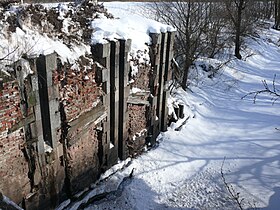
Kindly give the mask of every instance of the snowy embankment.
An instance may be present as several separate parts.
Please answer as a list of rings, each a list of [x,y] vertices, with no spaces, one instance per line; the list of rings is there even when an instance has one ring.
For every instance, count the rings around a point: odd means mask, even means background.
[[[190,117],[180,131],[175,131],[176,127],[180,126],[183,120],[171,125],[167,132],[161,134],[158,139],[160,143],[158,147],[133,160],[129,167],[110,178],[106,184],[120,182],[120,178],[125,176],[135,169],[133,178],[128,182],[124,182],[122,187],[111,195],[90,205],[85,209],[142,209],[238,209],[229,197],[221,178],[221,167],[224,161],[223,171],[227,183],[232,185],[244,200],[244,210],[254,206],[259,209],[274,210],[279,209],[280,203],[280,132],[274,128],[280,127],[280,103],[276,102],[273,106],[269,96],[259,95],[255,104],[250,96],[240,99],[249,92],[263,89],[261,81],[266,80],[270,85],[276,73],[280,79],[280,52],[279,41],[280,33],[271,29],[263,29],[261,37],[255,40],[247,40],[248,49],[253,55],[242,61],[233,60],[221,68],[214,78],[208,78],[207,73],[198,68],[198,74],[199,82],[191,85],[191,91],[185,92],[179,89],[175,94],[176,98],[184,102],[185,106],[185,118]],[[201,62],[215,66],[220,65],[222,61],[216,60],[205,60]],[[118,10],[115,3],[110,10],[116,13],[124,10]],[[279,83],[276,84],[279,89]]]
[[[73,69],[77,68],[77,62],[83,56],[91,55],[90,46],[99,43],[104,43],[120,39],[132,39],[132,45],[130,54],[131,58],[139,57],[139,51],[148,53],[148,48],[147,44],[150,44],[151,40],[148,33],[157,33],[169,31],[173,31],[174,28],[140,16],[131,14],[129,19],[124,14],[120,19],[119,16],[113,17],[101,3],[97,5],[89,0],[77,5],[73,3],[30,4],[25,4],[17,6],[13,6],[7,10],[0,8],[0,38],[1,42],[0,51],[0,71],[9,76],[13,69],[13,63],[23,57],[34,58],[42,54],[47,55],[56,52],[63,63],[67,63],[71,64]],[[33,72],[26,72],[31,74]]]

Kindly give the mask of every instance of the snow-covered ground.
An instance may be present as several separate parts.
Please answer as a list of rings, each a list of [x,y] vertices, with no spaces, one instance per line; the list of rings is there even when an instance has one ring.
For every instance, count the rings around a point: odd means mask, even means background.
[[[253,54],[242,61],[234,60],[222,66],[212,79],[207,76],[212,72],[204,72],[199,64],[210,64],[215,67],[224,62],[217,60],[201,60],[197,62],[198,70],[194,72],[197,80],[192,80],[191,91],[185,92],[179,89],[174,94],[174,99],[183,102],[185,106],[185,119],[180,120],[159,136],[159,146],[151,150],[134,160],[128,160],[114,167],[102,176],[106,180],[91,187],[95,190],[88,193],[84,199],[74,203],[64,202],[61,207],[67,205],[67,209],[77,209],[81,203],[86,203],[83,208],[96,210],[113,209],[121,210],[174,209],[237,209],[229,195],[222,180],[221,167],[228,185],[233,186],[235,190],[244,200],[244,209],[249,209],[255,207],[262,210],[280,210],[280,131],[274,128],[280,128],[280,100],[273,104],[269,96],[261,95],[257,97],[257,102],[253,103],[252,97],[241,98],[249,92],[259,90],[263,88],[261,81],[265,79],[270,86],[276,73],[278,76],[276,85],[279,89],[280,73],[280,33],[271,29],[263,29],[260,38],[247,40],[247,54]],[[105,39],[128,38],[132,39],[132,50],[147,50],[145,43],[149,42],[148,32],[174,30],[165,25],[142,19],[143,16],[151,15],[145,11],[143,3],[130,3],[114,2],[104,4],[115,16],[121,18],[116,20],[108,19],[99,14],[102,20],[92,20],[92,42],[101,42]],[[56,51],[66,61],[91,52],[87,45],[81,44],[74,45],[70,48],[58,41],[34,32],[33,28],[26,28],[24,24],[22,30],[18,28],[8,39],[4,30],[1,34],[0,59],[8,55],[16,60],[27,51],[29,56]],[[86,202],[95,194],[112,191],[110,194],[102,196],[94,202]],[[59,10],[66,25],[72,22],[63,16],[64,12]],[[179,131],[175,131],[188,117],[189,118]],[[128,176],[134,168],[133,178],[123,178]],[[4,18],[0,23],[1,27],[6,25]],[[114,170],[128,164],[125,168],[119,171]],[[29,50],[24,46],[32,46]],[[10,52],[13,48],[19,50]],[[107,177],[113,171],[114,175]]]
[[[280,33],[271,29],[263,29],[261,37],[255,40],[247,40],[248,52],[254,54],[243,61],[233,60],[222,67],[212,79],[207,77],[207,73],[198,68],[198,82],[194,81],[191,87],[191,91],[185,92],[179,89],[175,94],[175,98],[185,103],[185,118],[172,125],[167,132],[161,134],[158,139],[160,143],[158,147],[131,161],[130,165],[107,180],[107,184],[118,183],[134,169],[134,175],[132,179],[128,179],[123,182],[119,189],[99,201],[93,202],[84,208],[97,210],[112,209],[126,210],[131,209],[139,210],[156,209],[238,209],[227,192],[221,176],[221,166],[226,181],[244,200],[244,209],[280,210],[280,132],[274,128],[280,127],[280,101],[272,105],[271,97],[264,95],[257,96],[256,103],[253,103],[252,97],[241,98],[249,92],[263,89],[261,81],[265,80],[271,86],[274,75],[278,75],[276,85],[279,89],[280,73]],[[140,9],[133,10],[132,3],[105,3],[106,7],[118,17],[132,12],[137,13]],[[210,63],[214,67],[222,63],[217,60],[207,60],[202,62]],[[180,131],[174,131],[188,117],[190,117]],[[76,203],[85,203],[88,198]],[[71,209],[75,209],[75,202],[73,204]]]

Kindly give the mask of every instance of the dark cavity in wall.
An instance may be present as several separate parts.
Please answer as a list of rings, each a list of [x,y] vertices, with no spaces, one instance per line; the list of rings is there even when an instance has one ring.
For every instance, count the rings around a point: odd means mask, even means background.
[[[125,40],[120,40],[120,45],[119,64],[119,126],[118,141],[119,139],[118,148],[118,155],[121,160],[125,159],[124,154],[125,153],[124,148],[124,142],[123,138],[124,138],[123,132],[124,128],[123,124],[124,120],[124,105],[125,107],[124,100],[124,85],[125,87],[124,81],[125,75],[124,77],[125,71],[125,47]]]
[[[115,115],[116,111],[115,102],[116,102],[115,97],[116,88],[115,79],[116,71],[115,73],[115,68],[116,62],[115,64],[116,46],[116,42],[112,41],[111,44],[110,63],[110,129],[110,140],[113,145],[115,145]]]
[[[166,131],[167,129],[167,122],[166,118],[167,118],[168,109],[165,103],[167,102],[168,98],[168,94],[165,86],[167,85],[166,82],[168,82],[169,71],[169,67],[170,63],[169,63],[171,55],[170,56],[171,46],[171,34],[169,31],[167,35],[166,53],[165,57],[164,74],[164,82],[163,87],[164,85],[163,98],[162,110],[161,127],[161,131]]]
[[[48,145],[53,146],[52,144],[51,125],[50,121],[49,102],[48,92],[47,77],[46,67],[45,62],[46,64],[45,56],[41,55],[40,55],[36,61],[38,76],[39,94],[40,100],[41,114],[42,120],[43,134],[44,140]]]
[[[67,143],[68,145],[67,139],[69,126],[66,119],[66,114],[64,108],[63,102],[60,102],[59,105],[59,109],[61,121],[61,130],[60,143],[62,143],[63,147],[63,155],[61,160],[60,160],[62,165],[64,166],[65,174],[64,185],[63,189],[65,192],[67,197],[70,198],[71,198],[72,194],[72,190],[70,178],[69,165],[67,157]]]
[[[105,170],[103,165],[104,164],[103,160],[104,155],[103,140],[103,128],[102,130],[98,129],[97,128],[97,132],[98,146],[98,156],[99,164],[101,172],[102,174]],[[106,167],[107,165],[107,163],[105,163]]]
[[[157,104],[156,115],[159,119],[159,120],[163,119],[162,114],[162,109],[163,85],[164,81],[163,80],[164,71],[163,70],[165,59],[164,61],[165,47],[165,33],[162,33],[161,38],[161,43],[160,48],[161,46],[160,53],[160,58],[159,75],[159,84],[157,98]],[[159,132],[162,128],[161,121],[160,121],[158,126]]]

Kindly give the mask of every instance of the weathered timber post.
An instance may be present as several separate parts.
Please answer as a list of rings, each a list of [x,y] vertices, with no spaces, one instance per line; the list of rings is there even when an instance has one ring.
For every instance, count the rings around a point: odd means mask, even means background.
[[[96,44],[91,47],[91,51],[93,55],[94,60],[95,60],[101,65],[97,65],[97,73],[96,77],[97,83],[102,83],[102,89],[104,93],[104,94],[101,98],[104,107],[107,113],[106,121],[105,119],[102,123],[102,132],[101,130],[99,136],[98,153],[100,166],[102,171],[106,170],[109,166],[108,161],[109,161],[110,141],[110,105],[110,54],[111,50],[110,43],[107,43],[103,44]]]
[[[160,54],[160,60],[159,73],[158,78],[159,76],[158,88],[158,92],[157,111],[157,115],[159,122],[158,127],[159,131],[162,131],[162,122],[164,121],[162,121],[165,117],[163,111],[163,107],[166,103],[166,101],[163,101],[164,83],[165,83],[164,78],[165,69],[166,57],[166,50],[167,38],[167,34],[165,33],[161,33],[161,42],[160,49],[161,47]]]
[[[163,91],[162,108],[162,116],[163,116],[161,120],[161,131],[165,131],[167,130],[168,118],[168,113],[167,100],[170,94],[169,85],[170,82],[172,77],[171,64],[173,57],[174,49],[173,51],[175,33],[173,32],[169,32],[166,34],[167,36],[166,50],[165,57],[164,76],[164,87]]]
[[[119,59],[120,45],[118,41],[111,41],[110,44],[111,44],[110,57],[110,148],[109,165],[111,166],[117,163],[118,157],[118,144],[119,114]]]
[[[131,45],[131,40],[120,40],[120,44],[119,63],[119,133],[118,140],[119,138],[118,149],[118,155],[121,160],[127,159],[128,153],[126,146],[126,142],[128,138],[128,130],[127,126],[128,116],[127,104],[129,93],[130,88],[128,85],[129,64],[127,60]]]
[[[150,88],[151,96],[149,97],[150,107],[150,118],[148,121],[148,133],[147,142],[153,146],[159,133],[159,122],[157,114],[158,112],[158,106],[159,94],[158,96],[159,90],[158,92],[159,86],[159,80],[160,66],[161,44],[162,35],[160,34],[153,33],[149,35],[152,39],[152,43],[150,47],[151,66],[152,68],[152,77],[150,81]]]

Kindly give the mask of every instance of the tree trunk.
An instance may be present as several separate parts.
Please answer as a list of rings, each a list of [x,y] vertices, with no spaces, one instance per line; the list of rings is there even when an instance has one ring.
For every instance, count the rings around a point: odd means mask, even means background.
[[[275,25],[273,27],[274,29],[279,30],[280,28],[280,0],[275,0],[275,6],[274,4],[275,8]]]
[[[186,91],[188,86],[187,83],[189,73],[189,69],[192,63],[190,59],[188,58],[186,58],[186,60],[184,64],[184,70],[182,83],[181,85],[183,89],[184,90]]]
[[[240,53],[240,45],[241,47],[240,40],[240,29],[241,28],[237,29],[236,33],[235,44],[235,55],[238,59],[242,59],[242,57]]]
[[[244,1],[242,0],[240,0],[239,4],[237,8],[237,19],[235,27],[236,27],[235,42],[235,56],[239,59],[243,58],[242,57],[240,53],[241,39],[241,27],[242,15],[242,11],[244,8]]]

